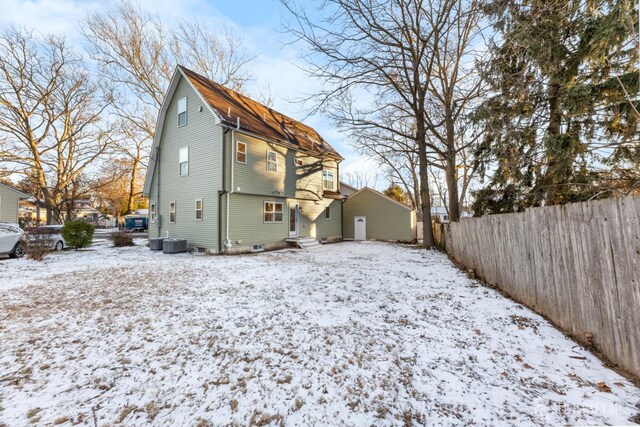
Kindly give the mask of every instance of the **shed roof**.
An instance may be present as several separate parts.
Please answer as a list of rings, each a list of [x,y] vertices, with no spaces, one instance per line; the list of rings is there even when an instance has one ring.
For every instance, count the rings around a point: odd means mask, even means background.
[[[0,182],[0,186],[1,186],[14,192],[17,193],[18,197],[21,199],[27,199],[30,197],[29,195],[14,188],[8,185],[1,183]]]
[[[400,206],[410,211],[414,210],[410,207],[404,204],[399,202],[388,196],[380,192],[369,187],[364,187],[355,193],[347,197],[347,199],[352,199],[357,196],[363,193],[364,192],[370,192],[377,196],[387,200]]]

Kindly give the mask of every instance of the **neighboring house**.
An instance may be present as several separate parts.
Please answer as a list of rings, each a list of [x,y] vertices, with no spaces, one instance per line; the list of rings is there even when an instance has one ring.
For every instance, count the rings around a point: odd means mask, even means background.
[[[340,181],[340,194],[347,197],[357,192],[358,190],[357,188],[351,185],[344,182]]]
[[[20,201],[28,199],[28,195],[17,190],[7,185],[0,183],[0,222],[2,222],[18,224],[18,220],[19,216],[18,213]]]
[[[365,187],[348,197],[344,203],[343,212],[343,227],[345,240],[378,240],[408,242],[416,240],[416,212],[409,207],[371,188]]]
[[[447,207],[443,206],[431,206],[431,214],[432,220],[437,220],[442,223],[449,222],[449,216]],[[462,218],[469,217],[473,216],[471,212],[466,210],[462,210],[460,216]]]
[[[143,193],[149,198],[149,237],[173,237],[187,239],[190,248],[209,253],[233,253],[286,247],[286,240],[307,237],[329,242],[342,240],[341,196],[338,191],[340,155],[313,129],[189,70],[179,66],[174,74],[160,112]]]

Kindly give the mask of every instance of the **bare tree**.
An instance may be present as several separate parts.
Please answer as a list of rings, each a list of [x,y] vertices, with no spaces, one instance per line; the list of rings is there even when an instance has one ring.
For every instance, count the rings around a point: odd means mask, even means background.
[[[242,91],[250,77],[247,66],[253,58],[242,49],[242,39],[227,29],[220,35],[210,32],[202,21],[178,21],[177,30],[166,29],[157,15],[143,12],[139,7],[128,1],[123,1],[113,10],[107,13],[90,15],[83,23],[82,32],[88,43],[91,57],[98,63],[102,80],[115,97],[114,112],[120,119],[121,135],[115,135],[113,139],[122,156],[131,161],[132,169],[130,176],[128,209],[132,208],[136,196],[133,190],[138,184],[139,171],[146,168],[158,114],[173,72],[177,64],[185,65],[232,89]]]
[[[342,179],[349,184],[359,189],[366,187],[373,187],[377,184],[378,176],[376,173],[372,173],[359,170],[356,170],[352,172],[344,172]]]
[[[0,160],[15,165],[14,170],[26,176],[35,184],[29,194],[42,199],[49,213],[48,220],[63,221],[70,216],[75,198],[86,189],[81,189],[80,182],[86,182],[86,173],[90,165],[97,161],[107,148],[106,136],[108,129],[102,128],[101,116],[109,104],[100,94],[100,90],[90,78],[80,57],[70,50],[63,39],[54,36],[36,37],[27,30],[10,28],[0,35]]]
[[[454,1],[447,0],[325,0],[320,3],[321,19],[314,18],[290,1],[282,0],[294,19],[288,26],[289,32],[309,47],[310,51],[305,57],[308,61],[310,74],[324,81],[326,88],[315,94],[315,109],[329,112],[338,124],[348,130],[383,129],[413,144],[418,158],[418,173],[421,209],[427,226],[423,227],[423,247],[428,248],[434,247],[430,208],[428,165],[428,124],[426,119],[431,76],[437,63],[433,42],[438,41],[451,25],[450,16]],[[414,120],[412,128],[407,130],[393,126],[389,127],[379,119],[388,115]],[[344,113],[343,104],[354,99],[358,100],[355,107]],[[359,101],[366,94],[377,99],[375,103]]]

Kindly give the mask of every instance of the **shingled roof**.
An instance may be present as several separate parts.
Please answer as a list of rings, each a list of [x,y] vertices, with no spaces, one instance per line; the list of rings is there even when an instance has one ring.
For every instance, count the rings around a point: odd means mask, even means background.
[[[342,160],[341,156],[312,128],[251,99],[239,93],[214,82],[199,74],[184,67],[179,66],[184,75],[218,115],[223,123],[231,127],[237,127],[239,117],[240,129],[289,145],[293,145],[299,149],[308,153]]]

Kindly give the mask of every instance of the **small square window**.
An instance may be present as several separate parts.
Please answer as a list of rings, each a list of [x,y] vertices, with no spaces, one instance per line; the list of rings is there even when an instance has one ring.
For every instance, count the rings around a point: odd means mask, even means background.
[[[169,222],[171,223],[175,223],[176,221],[176,203],[177,202],[173,201],[171,203],[170,201],[169,218]]]
[[[236,160],[239,164],[240,163],[246,164],[246,143],[237,141],[236,144]]]
[[[325,220],[330,220],[331,218],[331,207],[329,206],[328,205],[325,209]]]
[[[298,158],[294,158],[294,164],[296,167],[300,167],[303,166],[303,162],[302,159]]]
[[[183,126],[187,124],[187,98],[185,97],[178,100],[178,127]]]
[[[179,153],[179,166],[180,176],[187,176],[189,173],[189,147],[181,147]]]
[[[264,223],[275,223],[283,221],[283,202],[272,202],[264,201]]]
[[[271,151],[267,151],[267,170],[271,172],[277,172],[277,156],[276,152]]]
[[[195,202],[195,219],[198,220],[202,220],[203,218],[203,203],[202,199],[196,199]]]

